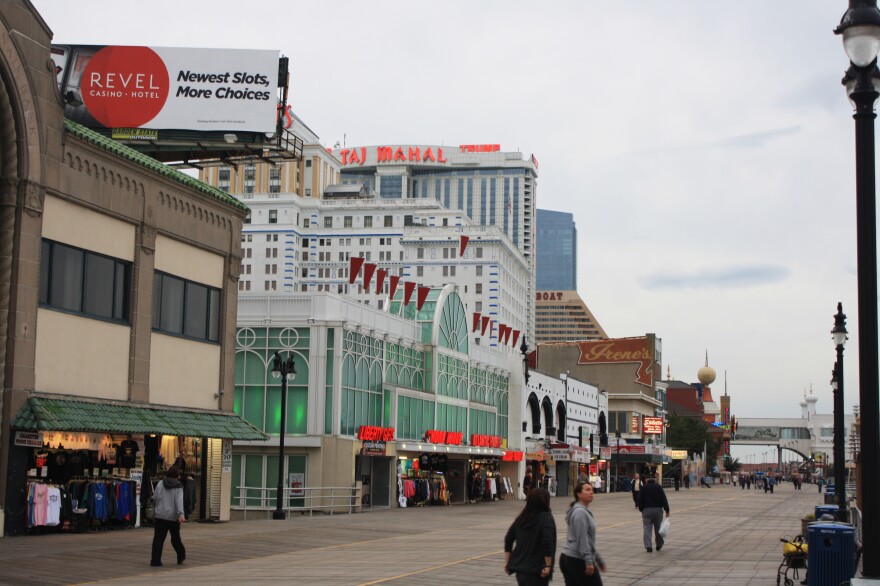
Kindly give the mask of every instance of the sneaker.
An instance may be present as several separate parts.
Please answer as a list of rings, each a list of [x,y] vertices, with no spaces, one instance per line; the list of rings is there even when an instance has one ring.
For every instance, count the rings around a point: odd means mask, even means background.
[[[649,548],[646,548],[646,551],[650,553],[651,552],[653,551],[651,547],[647,547]]]
[[[662,544],[658,544],[656,548],[658,552],[661,551],[661,550],[663,546]]]
[[[180,557],[179,557],[176,564],[181,565],[185,562],[186,556],[184,555]],[[659,548],[658,549],[659,551]]]
[[[162,561],[151,561],[150,564],[152,566],[160,566],[164,565],[160,562]]]

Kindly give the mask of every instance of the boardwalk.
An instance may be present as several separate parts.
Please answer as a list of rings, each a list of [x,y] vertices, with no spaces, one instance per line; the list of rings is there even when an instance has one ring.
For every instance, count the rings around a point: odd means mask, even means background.
[[[380,585],[516,584],[515,579],[503,574],[502,536],[523,503],[498,502],[473,505],[387,510],[347,516],[294,517],[284,521],[267,520],[216,524],[195,523],[184,526],[183,534],[188,553],[186,564],[177,567],[170,543],[166,543],[164,568],[149,567],[150,529],[138,529],[76,535],[47,535],[0,539],[0,584],[54,585],[58,584],[153,585],[159,583],[197,585],[239,584]],[[667,492],[672,510],[671,534],[662,552],[647,553],[641,545],[641,519],[628,494],[597,495],[593,509],[599,525],[598,546],[608,562],[605,585],[691,584],[708,585],[774,584],[781,555],[780,537],[799,533],[801,517],[822,502],[814,487],[795,492],[790,485],[782,485],[774,495],[727,486]],[[559,497],[552,504],[560,535],[564,539],[564,511],[571,499]],[[553,583],[562,584],[562,576],[557,572]]]

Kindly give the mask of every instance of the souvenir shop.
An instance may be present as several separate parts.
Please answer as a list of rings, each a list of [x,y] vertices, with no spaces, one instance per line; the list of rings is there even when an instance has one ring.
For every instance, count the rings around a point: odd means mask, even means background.
[[[125,529],[150,524],[151,498],[154,488],[171,466],[177,467],[184,487],[184,508],[188,520],[220,518],[221,472],[228,465],[231,470],[231,441],[196,436],[193,432],[213,432],[239,439],[265,439],[264,435],[237,416],[221,413],[157,409],[38,397],[32,397],[20,410],[11,431],[4,535]],[[98,421],[117,430],[101,432],[81,429]],[[142,430],[130,433],[123,430],[138,427]]]
[[[449,434],[449,438],[440,436],[446,432],[427,432],[423,442],[401,441],[395,442],[397,457],[396,471],[398,504],[402,507],[443,505],[484,502],[512,498],[514,488],[509,478],[502,475],[502,458],[506,450],[490,447],[461,445],[461,434]]]

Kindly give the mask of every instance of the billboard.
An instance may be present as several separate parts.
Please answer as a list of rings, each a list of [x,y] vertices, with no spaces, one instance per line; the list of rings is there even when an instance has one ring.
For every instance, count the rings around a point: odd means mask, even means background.
[[[647,416],[643,418],[643,434],[663,434],[663,417],[647,417]]]
[[[646,337],[638,338],[622,338],[606,340],[597,340],[577,342],[580,353],[578,365],[591,364],[635,363],[639,365],[635,382],[649,387],[653,387],[653,376],[654,358],[650,340]],[[633,432],[638,431],[637,426]]]
[[[131,129],[134,137],[152,138],[151,133],[138,133],[135,129],[175,129],[179,130],[275,133],[278,102],[279,52],[274,50],[207,49],[131,46],[53,45],[52,54],[61,93],[65,100],[65,117],[90,128]]]

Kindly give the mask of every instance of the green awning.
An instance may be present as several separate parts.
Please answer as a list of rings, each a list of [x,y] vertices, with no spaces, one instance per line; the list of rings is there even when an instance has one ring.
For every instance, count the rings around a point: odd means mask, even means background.
[[[151,405],[128,402],[98,402],[46,397],[32,394],[13,420],[11,427],[16,429],[46,431],[70,431],[116,433],[139,433],[242,440],[266,440],[267,436],[236,414],[225,412],[159,408]]]

